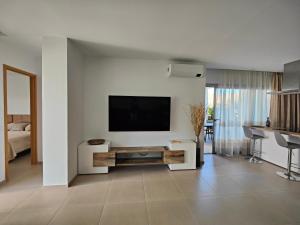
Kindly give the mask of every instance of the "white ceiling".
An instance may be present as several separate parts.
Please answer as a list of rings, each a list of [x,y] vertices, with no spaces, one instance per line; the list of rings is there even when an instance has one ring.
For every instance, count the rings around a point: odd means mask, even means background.
[[[282,71],[284,63],[300,59],[300,0],[294,0],[97,0],[25,0],[0,0],[0,30],[10,38],[15,38],[27,45],[37,49],[41,48],[41,37],[49,35],[68,37],[76,39],[82,50],[87,54],[113,56],[194,60],[203,62],[210,68],[248,69],[255,70]]]

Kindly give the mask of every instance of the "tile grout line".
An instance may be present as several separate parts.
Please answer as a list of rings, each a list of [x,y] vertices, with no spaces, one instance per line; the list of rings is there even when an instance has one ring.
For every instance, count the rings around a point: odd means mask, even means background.
[[[103,214],[106,206],[107,204],[108,196],[110,195],[111,189],[112,184],[113,180],[110,176],[109,178],[111,179],[109,179],[108,190],[107,189],[106,194],[104,202],[101,213],[100,212],[100,216],[97,224],[100,225],[101,223],[101,219],[103,218]]]
[[[71,196],[67,197],[63,200],[63,201],[60,206],[58,206],[53,215],[50,219],[48,223],[46,224],[49,225],[50,225],[54,219],[57,215],[59,211],[60,210],[65,206],[67,201],[70,197]],[[68,186],[67,188],[69,189]]]
[[[100,216],[97,224],[100,225],[101,224],[101,220],[103,215],[104,209],[105,211],[106,204],[104,204],[100,213]]]
[[[175,178],[174,175],[171,174],[170,171],[169,171],[171,178],[173,184],[174,182],[176,190],[180,192],[180,194],[181,192],[184,198],[186,197],[186,196],[183,190],[181,190],[181,189],[177,183]]]
[[[179,186],[174,175],[172,175],[172,171],[169,170],[168,172],[170,177],[171,177],[170,181],[174,184],[176,190],[180,193],[182,194],[182,198],[171,199],[163,200],[151,200],[151,202],[169,201],[183,201],[184,206],[189,214],[193,217],[194,222],[196,222],[196,224],[200,224],[199,223],[196,216],[194,214],[192,210],[188,205],[187,201],[187,197],[184,192]]]
[[[190,214],[193,218],[193,221],[194,219],[196,223],[200,225],[200,221],[198,221],[197,217],[194,213],[190,206],[188,204],[188,200],[187,202],[188,196],[186,196],[185,192],[181,189],[176,181],[176,179],[174,175],[171,175],[173,180],[175,180],[172,182],[174,182],[178,189],[183,195],[183,199],[181,199],[184,203],[185,207]],[[197,179],[203,180],[203,182],[207,184],[208,183],[201,178],[202,177],[198,178],[197,176]],[[197,168],[196,170],[198,170]],[[210,185],[209,186],[210,188]]]
[[[150,215],[149,210],[150,212],[148,205],[146,195],[145,181],[144,178],[144,173],[142,170],[142,181],[144,194],[145,204],[146,211],[147,217],[147,224],[150,225]]]
[[[28,199],[31,199],[29,198],[33,196],[31,195],[35,195],[33,194],[39,190],[36,190],[34,191],[25,198],[24,197],[23,201],[18,203],[8,211],[8,213],[5,217],[5,218],[2,222],[3,224],[3,221],[7,220],[8,217],[12,214],[13,214],[13,211],[17,209],[18,206],[22,204],[22,203]]]

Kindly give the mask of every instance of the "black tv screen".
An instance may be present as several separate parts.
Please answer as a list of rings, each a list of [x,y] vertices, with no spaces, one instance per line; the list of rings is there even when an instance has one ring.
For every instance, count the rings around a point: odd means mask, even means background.
[[[170,107],[171,97],[153,97],[131,96],[109,96],[109,131],[170,131]]]

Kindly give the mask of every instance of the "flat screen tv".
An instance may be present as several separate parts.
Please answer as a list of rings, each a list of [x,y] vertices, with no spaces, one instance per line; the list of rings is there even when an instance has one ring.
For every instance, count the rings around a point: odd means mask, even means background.
[[[170,131],[170,107],[171,97],[153,97],[131,96],[109,96],[109,131]]]

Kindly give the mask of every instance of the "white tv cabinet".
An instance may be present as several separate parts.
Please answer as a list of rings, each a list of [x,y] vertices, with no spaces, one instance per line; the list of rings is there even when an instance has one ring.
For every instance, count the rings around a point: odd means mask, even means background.
[[[108,153],[110,148],[110,143],[109,141],[105,141],[105,143],[101,145],[90,145],[85,141],[78,146],[78,173],[81,174],[87,174],[104,173],[108,173],[108,166],[95,167],[93,164],[93,159],[94,153]]]
[[[196,169],[196,144],[190,140],[181,140],[176,142],[170,142],[168,146],[151,146],[129,147],[110,147],[110,142],[108,141],[101,145],[90,145],[86,142],[81,143],[78,147],[78,169],[79,174],[109,173],[109,167],[133,166],[146,165],[161,165],[163,164],[168,165],[170,170],[175,170]],[[134,157],[137,155],[145,156],[143,157]]]
[[[181,170],[196,169],[196,144],[193,140],[189,140],[185,139],[186,140],[170,141],[169,144],[169,150],[171,151],[175,151],[181,149],[185,150],[184,151],[184,163],[178,164],[168,164],[170,170]]]

